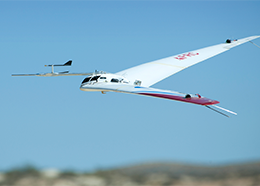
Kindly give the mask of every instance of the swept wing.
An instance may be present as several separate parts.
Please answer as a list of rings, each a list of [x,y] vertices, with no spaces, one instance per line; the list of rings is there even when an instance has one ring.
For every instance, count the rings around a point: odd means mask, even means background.
[[[142,86],[149,87],[158,82],[178,72],[198,63],[224,52],[234,47],[244,43],[260,37],[260,36],[253,36],[233,41],[227,40],[227,42],[220,44],[200,49],[188,52],[173,56],[158,60],[143,64],[116,73],[125,77],[132,83],[139,79],[142,83]]]

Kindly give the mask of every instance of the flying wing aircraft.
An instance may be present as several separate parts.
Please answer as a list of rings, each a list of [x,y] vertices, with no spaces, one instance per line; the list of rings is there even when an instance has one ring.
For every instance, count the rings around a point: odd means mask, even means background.
[[[80,88],[83,91],[99,91],[103,93],[110,92],[116,92],[125,93],[148,96],[173,100],[185,102],[205,106],[215,111],[228,117],[230,117],[216,109],[218,109],[234,114],[236,113],[215,105],[220,102],[215,100],[204,97],[198,94],[194,94],[182,93],[174,91],[151,88],[151,86],[176,73],[200,62],[217,55],[246,42],[250,42],[260,36],[252,36],[246,38],[235,40],[227,39],[225,43],[220,44],[184,53],[165,58],[136,66],[116,73],[109,73],[101,71],[96,71],[93,73],[69,73],[69,71],[59,72],[54,72],[54,66],[71,66],[72,62],[71,60],[62,65],[44,65],[52,68],[51,73],[22,74],[14,74],[11,76],[41,76],[45,77],[62,76],[88,75],[82,82]],[[217,108],[212,108],[211,105]]]

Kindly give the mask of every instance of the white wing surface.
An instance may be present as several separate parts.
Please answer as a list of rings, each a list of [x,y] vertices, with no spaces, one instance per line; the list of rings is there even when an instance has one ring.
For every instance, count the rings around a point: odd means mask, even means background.
[[[126,77],[132,84],[137,80],[142,81],[142,86],[148,87],[184,69],[210,58],[226,51],[234,47],[254,39],[258,38],[259,36],[253,36],[241,39],[240,39],[224,43],[204,48],[188,52],[173,56],[162,59],[147,63],[137,66],[118,72],[117,74]]]

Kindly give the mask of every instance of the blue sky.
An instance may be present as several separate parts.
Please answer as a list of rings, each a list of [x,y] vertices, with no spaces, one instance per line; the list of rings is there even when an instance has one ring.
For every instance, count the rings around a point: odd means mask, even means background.
[[[238,116],[227,118],[201,106],[160,99],[108,92],[105,96],[98,92],[92,93],[80,91],[79,86],[84,77],[58,77],[54,78],[32,77],[11,77],[11,73],[33,73],[50,71],[44,64],[60,64],[72,59],[74,66],[66,68],[57,68],[57,71],[68,70],[72,72],[91,72],[97,69],[113,73],[137,65],[181,53],[221,43],[228,38],[237,39],[260,34],[259,13],[260,1],[140,1],[96,1],[42,1],[38,2],[0,1],[0,22],[1,78],[0,157],[0,171],[27,164],[32,164],[41,168],[51,168],[85,170],[120,166],[135,163],[157,161],[172,161],[210,165],[260,160],[260,128],[259,101],[260,88],[259,59],[260,49],[249,43],[244,44],[174,75],[152,87],[191,93],[199,93],[204,96],[220,101],[219,105],[237,112]],[[260,39],[253,41],[260,46]]]

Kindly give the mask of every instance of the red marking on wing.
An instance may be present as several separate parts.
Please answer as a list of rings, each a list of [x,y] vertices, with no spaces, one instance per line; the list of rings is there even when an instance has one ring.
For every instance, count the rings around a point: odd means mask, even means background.
[[[195,53],[189,52],[190,53],[182,54],[181,54],[176,57],[174,57],[175,59],[182,60],[187,59],[187,57],[192,57],[198,55],[199,55],[199,53]]]
[[[181,96],[171,95],[163,94],[147,93],[140,93],[138,94],[149,96],[161,98],[173,100],[185,102],[201,105],[212,105],[220,103],[218,102],[220,101],[212,100],[204,97],[198,98],[200,97],[196,97],[186,98]]]

